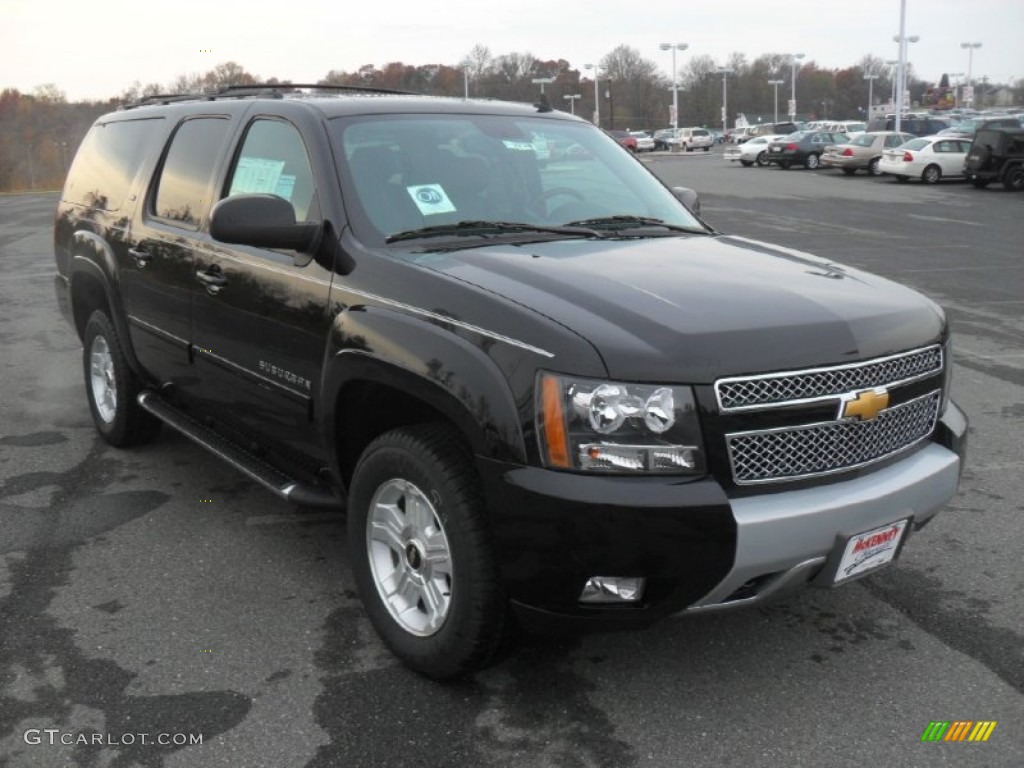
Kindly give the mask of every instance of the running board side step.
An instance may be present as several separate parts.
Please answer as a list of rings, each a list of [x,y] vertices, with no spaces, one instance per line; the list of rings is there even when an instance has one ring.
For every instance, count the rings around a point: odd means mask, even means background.
[[[242,447],[210,429],[166,401],[153,391],[145,390],[138,395],[137,401],[144,410],[208,450],[258,483],[292,504],[311,507],[344,508],[344,503],[338,496],[325,487],[296,481]]]

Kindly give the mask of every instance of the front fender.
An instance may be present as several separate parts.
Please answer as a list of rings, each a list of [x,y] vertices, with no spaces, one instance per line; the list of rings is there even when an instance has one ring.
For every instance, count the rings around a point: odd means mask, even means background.
[[[440,325],[384,307],[363,307],[343,312],[335,318],[324,366],[323,392],[324,424],[329,426],[324,438],[332,456],[339,456],[339,429],[335,429],[346,386],[356,382],[374,383],[400,390],[442,414],[460,430],[475,454],[503,461],[525,463],[527,459],[518,400],[530,395],[529,391],[514,394],[498,360],[505,366],[510,357],[528,357],[532,353],[493,341],[461,335]]]

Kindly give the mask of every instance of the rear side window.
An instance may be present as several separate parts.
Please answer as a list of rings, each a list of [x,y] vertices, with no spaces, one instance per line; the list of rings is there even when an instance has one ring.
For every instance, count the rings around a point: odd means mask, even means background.
[[[867,134],[863,134],[856,137],[849,142],[852,145],[862,147],[871,147],[875,140],[875,136]]]
[[[63,197],[67,202],[110,211],[119,210],[142,162],[158,139],[163,122],[162,118],[143,119],[111,122],[94,125],[79,148],[69,174]]]
[[[197,229],[203,213],[210,205],[210,186],[215,169],[230,127],[230,121],[225,118],[210,117],[190,119],[181,124],[174,136],[167,154],[158,180],[152,209],[157,217],[169,220],[190,229]]]

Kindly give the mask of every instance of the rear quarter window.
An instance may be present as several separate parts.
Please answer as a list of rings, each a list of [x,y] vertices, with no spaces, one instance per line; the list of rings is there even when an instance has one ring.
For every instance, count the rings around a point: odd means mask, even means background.
[[[63,194],[63,200],[70,203],[110,211],[119,210],[144,159],[149,156],[162,132],[163,117],[98,123],[92,127],[80,147],[70,170]]]

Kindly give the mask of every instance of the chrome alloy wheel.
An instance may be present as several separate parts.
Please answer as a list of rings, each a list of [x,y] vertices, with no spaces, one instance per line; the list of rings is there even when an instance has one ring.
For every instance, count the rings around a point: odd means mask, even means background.
[[[107,342],[103,336],[97,335],[93,340],[90,351],[90,383],[93,399],[99,416],[106,423],[113,423],[117,410],[117,387],[114,372],[114,360]]]
[[[371,576],[383,603],[394,620],[408,633],[422,637],[431,636],[440,630],[449,612],[452,597],[453,567],[448,540],[435,508],[419,488],[407,480],[393,479],[385,482],[378,488],[371,501],[366,532],[366,544]]]

